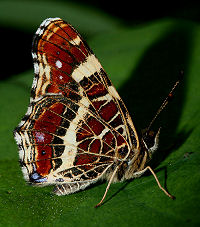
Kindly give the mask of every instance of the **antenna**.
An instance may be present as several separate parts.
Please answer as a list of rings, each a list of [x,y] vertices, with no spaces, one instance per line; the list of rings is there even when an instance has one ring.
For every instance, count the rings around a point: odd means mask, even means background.
[[[181,71],[180,74],[179,78],[175,83],[168,95],[165,99],[160,107],[156,113],[156,114],[150,123],[146,131],[147,132],[148,132],[152,125],[155,120],[161,112],[166,106],[173,97],[173,93],[175,89],[180,82],[183,76],[183,71]]]

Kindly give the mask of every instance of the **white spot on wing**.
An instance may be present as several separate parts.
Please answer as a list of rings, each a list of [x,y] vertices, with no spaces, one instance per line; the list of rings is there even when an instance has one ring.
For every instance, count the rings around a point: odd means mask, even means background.
[[[57,59],[56,64],[57,68],[61,68],[62,66],[62,62],[58,60]]]
[[[39,143],[42,142],[44,142],[45,138],[45,134],[41,132],[35,132],[36,141]]]

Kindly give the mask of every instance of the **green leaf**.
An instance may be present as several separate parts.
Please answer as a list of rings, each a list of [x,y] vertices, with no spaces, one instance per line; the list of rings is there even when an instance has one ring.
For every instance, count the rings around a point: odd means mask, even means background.
[[[199,109],[200,95],[199,85],[200,81],[200,26],[186,21],[162,20],[152,23],[136,27],[116,28],[108,33],[100,33],[87,40],[99,59],[121,95],[129,110],[138,131],[147,126],[159,106],[168,93],[172,85],[177,79],[180,70],[184,70],[185,76],[173,100],[155,123],[154,128],[157,129],[161,124],[161,147],[155,158],[154,166],[158,177],[162,185],[166,186],[170,193],[176,196],[176,200],[172,201],[159,189],[153,176],[149,174],[137,179],[127,182],[112,184],[110,188],[105,202],[102,207],[94,210],[94,206],[99,202],[106,188],[106,183],[100,183],[88,189],[75,194],[59,197],[51,194],[52,187],[31,187],[25,183],[18,162],[17,147],[12,135],[12,131],[26,111],[29,100],[30,89],[33,77],[32,70],[14,76],[0,82],[0,139],[0,225],[5,226],[132,226],[199,226],[200,194],[200,153],[199,144],[200,126],[200,113]],[[90,21],[84,24],[89,26]]]
[[[35,30],[38,25],[45,19],[49,17],[59,17],[69,22],[75,26],[79,31],[83,31],[88,35],[103,32],[108,32],[117,28],[120,24],[117,18],[113,18],[103,12],[91,7],[86,7],[83,3],[78,5],[78,4],[70,2],[58,1],[37,1],[29,0],[31,1],[13,0],[8,0],[6,1],[1,1],[0,4],[1,13],[0,16],[0,24],[6,26],[32,32],[34,27]]]

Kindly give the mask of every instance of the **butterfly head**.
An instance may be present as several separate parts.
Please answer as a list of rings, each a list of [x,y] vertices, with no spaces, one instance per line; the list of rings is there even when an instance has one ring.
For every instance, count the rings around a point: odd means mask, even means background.
[[[153,154],[158,148],[159,141],[160,127],[159,130],[156,132],[151,131],[147,130],[144,130],[142,133],[142,137],[141,141],[143,146],[145,150],[147,150],[149,157],[151,158]]]

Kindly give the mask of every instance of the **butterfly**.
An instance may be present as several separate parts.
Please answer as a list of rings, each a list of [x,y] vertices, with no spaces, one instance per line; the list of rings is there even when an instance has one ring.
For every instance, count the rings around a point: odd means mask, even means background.
[[[25,180],[34,185],[46,186],[51,184],[55,185],[54,193],[58,195],[64,195],[73,193],[84,189],[100,180],[104,179],[109,182],[101,201],[96,206],[100,206],[105,198],[111,183],[118,182],[141,176],[148,170],[153,174],[159,186],[169,197],[173,198],[160,184],[157,177],[152,169],[148,164],[152,157],[152,154],[157,150],[160,130],[156,134],[147,129],[140,138],[137,133],[131,118],[124,103],[96,57],[79,33],[68,23],[59,18],[48,18],[42,22],[33,39],[32,52],[35,76],[32,85],[30,101],[27,112],[19,124],[14,131],[14,136],[18,145],[20,162]],[[176,84],[171,91],[168,97],[164,102],[160,110],[168,103],[168,100],[177,84]]]

